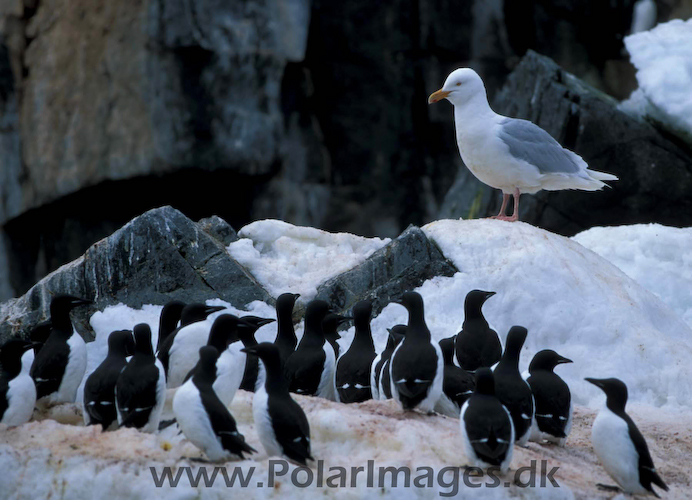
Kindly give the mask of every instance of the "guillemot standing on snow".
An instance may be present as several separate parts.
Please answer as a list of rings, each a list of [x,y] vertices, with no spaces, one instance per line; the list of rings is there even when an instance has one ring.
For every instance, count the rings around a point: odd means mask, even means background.
[[[266,372],[266,382],[256,390],[253,401],[253,414],[256,430],[261,443],[269,456],[283,456],[296,463],[306,465],[306,460],[312,460],[309,423],[303,410],[290,396],[288,382],[285,378],[282,360],[278,348],[272,343],[261,343],[255,346],[245,349],[248,354],[259,357]]]
[[[512,418],[517,445],[525,446],[530,436],[531,424],[534,412],[534,402],[531,389],[527,382],[523,379],[519,371],[519,362],[520,352],[527,336],[526,328],[519,326],[513,326],[508,333],[504,352],[500,361],[493,370],[496,396],[509,411]]]
[[[602,379],[586,378],[586,380],[603,390],[607,397],[605,406],[600,410],[593,424],[591,438],[593,448],[604,468],[625,492],[632,494],[652,494],[658,496],[653,487],[653,483],[668,492],[668,487],[658,474],[655,468],[645,439],[633,421],[625,411],[628,395],[627,386],[620,380],[616,378]],[[614,488],[606,485],[607,489]]]
[[[75,330],[70,319],[70,311],[80,305],[91,304],[91,301],[68,295],[58,295],[51,300],[50,308],[51,332],[43,347],[35,356],[30,372],[36,386],[38,400],[45,398],[45,402],[49,404],[75,401],[77,391],[86,370],[87,358],[86,346],[84,340]]]
[[[334,379],[335,361],[334,350],[324,337],[322,326],[322,320],[330,312],[328,304],[321,300],[313,300],[306,306],[304,334],[296,350],[288,359],[285,366],[285,374],[289,384],[289,391],[305,395],[314,395],[331,400],[336,400],[336,392]]]
[[[508,470],[512,457],[515,438],[512,420],[508,410],[495,395],[495,387],[494,376],[490,369],[484,367],[476,371],[475,378],[475,391],[462,407],[460,415],[460,425],[462,436],[462,444],[470,465],[483,468],[491,466],[499,466],[503,474]]]
[[[0,347],[0,363],[1,367],[0,376],[0,423],[10,426],[17,426],[29,421],[33,413],[36,397],[36,388],[34,382],[29,374],[30,367],[23,363],[23,354],[27,351],[32,349],[32,343],[24,340],[14,339],[7,342]]]
[[[571,395],[568,385],[553,370],[558,364],[572,363],[572,361],[561,356],[552,350],[542,350],[536,354],[529,365],[528,376],[524,377],[528,382],[534,397],[535,411],[530,437],[531,441],[540,442],[544,440],[563,446],[570,432],[572,423],[572,406]]]
[[[380,361],[377,357],[373,362],[374,374],[370,377],[374,376],[377,384],[378,399],[383,400],[392,399],[390,376],[390,368],[391,356],[398,345],[400,344],[404,337],[407,329],[406,325],[396,325],[388,330],[388,339],[385,349],[381,355]]]
[[[244,453],[253,453],[257,451],[246,443],[244,438],[238,431],[235,420],[215,392],[213,385],[217,377],[216,370],[216,365],[219,353],[215,347],[207,345],[200,348],[198,359],[192,378],[184,383],[175,393],[172,406],[177,422],[186,438],[203,451],[211,461],[217,462],[229,460],[235,456],[244,459]]]
[[[106,357],[103,361],[88,377],[85,383],[83,395],[83,416],[85,425],[92,425],[101,424],[104,431],[117,421],[117,414],[115,404],[115,388],[118,377],[127,364],[126,357],[134,354],[135,345],[132,331],[128,330],[112,331],[108,338],[108,352]]]
[[[166,396],[166,384],[164,370],[160,362],[153,354],[151,330],[147,324],[141,323],[134,326],[135,353],[117,378],[115,392],[118,423],[122,427],[132,427],[137,428],[144,432],[153,432],[157,431]]]
[[[296,301],[300,296],[299,294],[285,293],[279,296],[276,301],[277,323],[277,335],[274,342],[278,348],[284,363],[295,350],[297,343],[297,338],[293,323],[293,311]]]
[[[254,334],[258,329],[267,324],[274,322],[274,319],[251,316],[242,316],[242,322],[239,326],[238,335],[242,343],[245,348],[251,347],[258,344]],[[264,372],[260,367],[258,358],[254,356],[246,356],[245,363],[245,367],[241,384],[240,389],[251,392],[255,391],[258,384],[263,382]]]
[[[474,391],[475,383],[474,377],[468,372],[462,368],[456,366],[453,362],[455,342],[455,336],[449,338],[443,339],[439,342],[440,348],[442,352],[444,360],[443,394],[435,405],[435,412],[458,419],[461,408]]]
[[[166,374],[167,386],[173,388],[181,385],[185,377],[196,364],[200,348],[207,343],[211,325],[206,320],[209,315],[226,308],[222,306],[210,306],[200,303],[193,303],[184,307],[181,314],[181,326],[167,336],[160,346],[157,356],[161,362]]]
[[[338,327],[343,323],[352,320],[353,318],[349,316],[344,316],[334,313],[328,313],[322,321],[323,332],[326,339],[334,349],[335,355],[335,359],[338,359],[340,354],[340,347],[337,340],[341,338],[341,336],[338,332]]]
[[[459,366],[472,373],[480,367],[490,367],[499,361],[502,355],[502,346],[496,332],[491,329],[482,312],[482,307],[488,298],[492,297],[496,293],[478,290],[472,290],[467,294],[464,304],[464,319],[461,331],[457,334],[455,344],[455,353]]]
[[[399,403],[404,410],[412,410],[416,408],[426,412],[431,412],[442,393],[444,369],[444,360],[438,343],[431,340],[431,334],[425,322],[423,300],[420,294],[413,292],[406,292],[398,303],[406,308],[409,314],[406,335],[391,357],[390,368],[391,385],[393,399]]]
[[[186,305],[184,302],[177,300],[172,300],[164,305],[160,314],[158,336],[157,344],[155,352],[158,352],[166,338],[175,331],[181,318],[182,312]]]
[[[373,362],[377,355],[375,349],[370,325],[372,310],[372,301],[364,300],[355,304],[352,314],[354,319],[355,331],[353,340],[349,348],[337,361],[335,380],[339,401],[346,403],[356,403],[365,401],[373,397],[370,374]]]

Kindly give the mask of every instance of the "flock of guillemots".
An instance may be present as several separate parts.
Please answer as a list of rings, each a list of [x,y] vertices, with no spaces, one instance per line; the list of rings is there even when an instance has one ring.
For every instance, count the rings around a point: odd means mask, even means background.
[[[221,462],[255,452],[240,433],[228,408],[238,389],[254,392],[253,416],[259,439],[269,456],[280,456],[303,466],[312,459],[309,422],[300,405],[291,397],[293,393],[355,404],[371,399],[393,399],[406,411],[416,410],[459,418],[463,446],[469,465],[483,468],[496,467],[506,473],[511,461],[514,445],[525,446],[528,440],[564,446],[572,424],[572,403],[569,387],[553,370],[559,364],[573,362],[550,349],[537,352],[524,375],[519,372],[519,357],[528,331],[519,325],[509,329],[504,348],[482,313],[483,304],[495,293],[472,289],[466,296],[461,332],[435,343],[425,322],[423,298],[416,292],[405,292],[398,303],[408,309],[408,324],[392,326],[384,351],[376,353],[370,326],[373,305],[368,300],[356,303],[351,318],[334,313],[327,302],[315,299],[306,305],[303,336],[298,343],[292,318],[297,294],[285,293],[276,300],[277,334],[274,343],[255,341],[255,331],[276,320],[220,313],[211,324],[205,319],[225,307],[170,300],[161,311],[157,346],[153,345],[150,325],[143,323],[109,334],[107,357],[86,379],[82,404],[85,425],[101,425],[104,431],[125,426],[151,433],[176,424],[188,440],[203,451],[210,461]],[[34,327],[27,336],[32,340],[12,339],[0,347],[0,423],[18,427],[31,419],[35,406],[74,402],[87,366],[87,346],[70,321],[71,309],[91,302],[68,295],[56,295],[50,303],[50,318]],[[651,484],[668,489],[655,470],[645,439],[625,411],[627,387],[620,379],[585,379],[603,390],[608,398],[592,426],[592,445],[605,469],[625,492],[656,494]],[[356,329],[349,350],[340,354],[338,327],[352,320]],[[167,389],[176,388],[172,406],[175,420],[160,421]]]

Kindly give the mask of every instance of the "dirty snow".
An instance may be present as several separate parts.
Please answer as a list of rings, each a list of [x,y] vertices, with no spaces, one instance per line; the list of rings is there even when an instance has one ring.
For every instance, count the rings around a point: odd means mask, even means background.
[[[332,233],[309,227],[300,227],[276,220],[264,220],[250,223],[237,233],[241,239],[228,245],[228,253],[242,265],[275,297],[286,292],[301,294],[300,301],[307,302],[316,296],[318,286],[329,279],[350,269],[361,263],[377,250],[389,243],[390,239],[366,238],[346,233]]]

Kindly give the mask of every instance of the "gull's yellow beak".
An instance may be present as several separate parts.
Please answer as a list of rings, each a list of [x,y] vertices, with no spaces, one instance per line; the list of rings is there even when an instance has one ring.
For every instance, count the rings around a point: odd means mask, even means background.
[[[439,101],[447,97],[450,93],[450,91],[445,91],[441,89],[440,89],[429,96],[428,100],[428,104],[431,104]]]

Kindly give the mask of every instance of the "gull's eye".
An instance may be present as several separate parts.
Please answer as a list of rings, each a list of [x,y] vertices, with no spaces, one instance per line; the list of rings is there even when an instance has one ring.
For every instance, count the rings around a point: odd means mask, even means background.
[[[456,85],[456,86],[460,86],[461,84],[461,82],[457,82]]]

